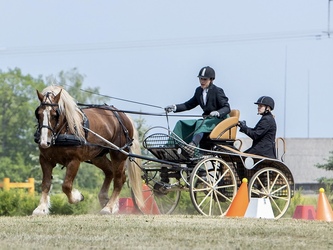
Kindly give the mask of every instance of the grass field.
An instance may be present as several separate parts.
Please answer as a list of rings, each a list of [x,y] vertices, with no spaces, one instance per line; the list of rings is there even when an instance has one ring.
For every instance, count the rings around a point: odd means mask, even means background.
[[[264,219],[236,218],[216,218],[200,216],[170,215],[147,216],[143,215],[115,215],[111,216],[91,215],[78,215],[80,216],[10,217],[0,217],[0,249],[284,249],[326,249],[333,249],[333,222],[326,222],[305,220],[283,219],[276,220]]]

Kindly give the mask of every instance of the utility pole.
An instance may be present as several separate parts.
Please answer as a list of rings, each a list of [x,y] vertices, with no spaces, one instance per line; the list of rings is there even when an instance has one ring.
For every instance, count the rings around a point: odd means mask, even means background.
[[[307,75],[308,81],[307,86],[308,84],[307,88],[308,92],[307,99],[308,104],[307,107],[307,136],[309,139],[310,135],[310,72],[308,69]]]
[[[285,51],[285,68],[284,85],[284,127],[283,132],[284,136],[282,137],[286,138],[286,124],[287,114],[286,116],[287,108],[287,70],[288,54],[288,48],[286,44]]]
[[[331,31],[330,30],[330,13],[331,11],[330,2],[333,1],[333,0],[328,0],[328,25],[327,29],[328,37],[330,38]]]

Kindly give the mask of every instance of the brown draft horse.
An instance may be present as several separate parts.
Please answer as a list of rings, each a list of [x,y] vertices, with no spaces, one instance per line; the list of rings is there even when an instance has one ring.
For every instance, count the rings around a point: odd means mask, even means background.
[[[136,158],[136,163],[128,159],[128,155],[123,152],[130,152],[137,155],[140,155],[140,146],[138,138],[138,133],[132,121],[128,116],[111,106],[106,105],[87,108],[81,110],[77,105],[73,98],[62,87],[56,86],[49,86],[40,93],[37,89],[37,94],[40,101],[40,105],[36,110],[36,117],[38,120],[38,126],[34,140],[38,143],[40,152],[39,159],[43,174],[42,185],[42,193],[39,205],[33,212],[33,215],[45,215],[49,213],[50,203],[50,198],[49,194],[51,186],[52,172],[57,163],[66,167],[66,173],[62,187],[63,192],[67,195],[69,203],[77,203],[83,200],[82,194],[77,190],[73,188],[73,181],[75,178],[81,162],[89,162],[101,169],[105,176],[104,181],[98,196],[101,207],[102,207],[101,214],[110,214],[117,213],[119,209],[119,195],[125,181],[126,181],[125,168],[127,168],[130,184],[136,198],[142,205],[142,194],[141,190],[142,186],[141,171],[140,167],[135,165],[141,160]],[[108,193],[110,185],[113,179],[114,187],[110,199]],[[116,147],[109,146],[108,141]],[[106,156],[110,156],[111,160]]]

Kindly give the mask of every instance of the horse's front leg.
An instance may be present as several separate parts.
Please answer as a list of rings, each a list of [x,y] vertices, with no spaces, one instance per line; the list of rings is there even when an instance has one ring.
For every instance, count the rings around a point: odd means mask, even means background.
[[[113,161],[114,166],[113,171],[113,177],[114,188],[111,196],[108,202],[105,206],[100,212],[102,214],[113,214],[118,212],[119,210],[119,196],[122,188],[126,180],[125,169],[125,161],[121,161],[121,162],[117,164]]]
[[[84,199],[83,195],[76,189],[73,189],[73,182],[76,176],[80,165],[80,161],[76,160],[72,160],[66,167],[66,173],[64,181],[62,187],[63,192],[65,193],[68,198],[68,202],[72,204],[78,203]]]
[[[49,209],[51,206],[49,193],[51,188],[52,174],[53,169],[55,166],[55,164],[52,164],[45,160],[46,159],[42,156],[41,155],[39,160],[42,170],[43,177],[42,178],[42,182],[41,186],[42,190],[41,198],[39,204],[35,210],[34,210],[32,215],[45,215],[49,214]]]

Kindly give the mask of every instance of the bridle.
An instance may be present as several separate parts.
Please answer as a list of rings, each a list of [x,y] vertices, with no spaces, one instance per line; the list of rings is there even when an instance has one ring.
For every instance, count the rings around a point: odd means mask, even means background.
[[[52,136],[51,137],[51,144],[54,145],[57,138],[61,131],[66,125],[66,123],[64,123],[62,127],[58,131],[58,133],[56,130],[59,125],[59,120],[60,114],[59,107],[58,103],[52,103],[52,101],[50,97],[50,94],[55,95],[51,92],[47,92],[45,95],[45,100],[42,102],[40,104],[35,111],[35,115],[38,121],[37,129],[35,135],[34,134],[35,140],[35,142],[38,143],[40,142],[41,129],[44,128],[46,128],[51,131]],[[38,114],[38,110],[41,108],[45,109],[47,106],[51,107],[56,113],[57,114],[56,119],[56,123],[54,127],[49,126],[50,122],[48,122],[48,125],[41,124],[39,123]],[[46,101],[49,100],[49,102]],[[56,107],[56,109],[53,108]]]

